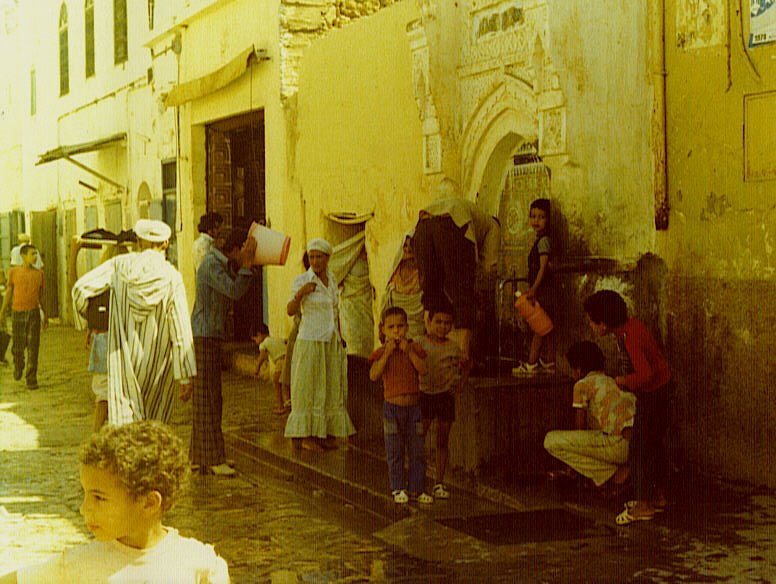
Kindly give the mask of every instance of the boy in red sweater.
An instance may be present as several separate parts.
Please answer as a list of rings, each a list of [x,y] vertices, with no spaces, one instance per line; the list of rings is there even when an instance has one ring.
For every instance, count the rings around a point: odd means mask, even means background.
[[[632,473],[634,500],[627,502],[624,510],[616,518],[617,525],[626,525],[634,521],[651,520],[655,513],[664,509],[665,500],[657,485],[661,465],[664,464],[663,441],[668,419],[668,384],[671,378],[671,373],[658,344],[643,322],[628,316],[626,304],[619,294],[610,290],[604,290],[595,293],[585,301],[584,306],[592,330],[599,336],[612,334],[616,337],[620,358],[620,374],[614,379],[619,387],[636,395],[636,409],[632,438],[629,445],[628,463]]]
[[[43,308],[44,272],[34,267],[38,258],[38,250],[32,245],[27,244],[21,247],[22,266],[12,267],[9,271],[5,294],[0,312],[0,323],[5,319],[9,305],[12,310],[12,322],[14,370],[14,380],[20,380],[24,372],[25,364],[25,350],[28,355],[26,380],[28,389],[38,389],[37,370],[42,314],[42,325],[44,329],[48,327],[48,320]]]

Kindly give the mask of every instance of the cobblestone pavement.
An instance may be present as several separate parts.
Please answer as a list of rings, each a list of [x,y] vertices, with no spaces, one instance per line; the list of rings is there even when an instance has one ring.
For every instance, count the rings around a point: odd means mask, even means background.
[[[776,582],[776,497],[771,490],[738,485],[687,482],[666,517],[619,530],[610,525],[614,509],[567,494],[565,508],[595,520],[596,530],[582,539],[494,547],[475,541],[489,562],[468,560],[424,513],[392,523],[339,502],[312,485],[282,480],[283,474],[263,470],[234,478],[196,477],[187,493],[165,522],[215,547],[228,562],[234,583],[455,582]],[[12,379],[12,367],[0,368],[0,574],[89,539],[78,510],[82,494],[77,476],[78,446],[91,432],[93,405],[83,335],[67,327],[54,326],[42,335],[39,390],[32,391]],[[265,430],[280,429],[285,419],[272,415],[273,399],[270,384],[224,372],[224,426],[226,430],[252,426]],[[185,441],[189,438],[190,405],[179,403],[171,424]],[[537,503],[538,493],[530,486],[513,494],[530,505]]]
[[[270,477],[239,477],[232,479],[195,477],[187,494],[166,518],[166,523],[193,537],[213,544],[229,564],[233,582],[340,582],[414,580],[410,575],[418,573],[418,582],[433,579],[436,568],[431,564],[397,556],[367,534],[382,525],[381,521],[354,508],[340,505],[314,489],[300,489],[290,483]],[[0,574],[89,539],[78,510],[82,496],[77,474],[78,445],[90,434],[93,405],[83,335],[68,327],[52,326],[42,337],[39,379],[41,388],[34,392],[12,379],[12,367],[0,367],[0,497]],[[225,392],[224,427],[239,423],[241,416],[255,415],[258,407],[260,423],[279,426],[283,420],[272,415],[271,385],[224,373],[225,384],[236,391]],[[181,403],[171,423],[186,441],[189,436],[190,405]]]

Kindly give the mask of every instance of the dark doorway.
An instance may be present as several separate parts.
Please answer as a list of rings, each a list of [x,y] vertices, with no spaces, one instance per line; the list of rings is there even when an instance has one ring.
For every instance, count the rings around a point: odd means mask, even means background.
[[[49,317],[59,317],[58,294],[58,266],[57,243],[57,210],[51,210],[43,212],[33,212],[31,219],[32,227],[31,232],[32,242],[38,249],[44,265],[43,269],[45,276],[44,301],[44,310]]]
[[[220,213],[224,218],[224,228],[247,228],[254,222],[266,224],[265,195],[265,140],[263,111],[258,111],[230,118],[208,125],[206,129],[207,169],[207,210]],[[247,341],[256,331],[258,326],[263,320],[263,282],[260,274],[254,280],[249,290],[243,298],[234,303],[233,316],[227,324],[227,337],[232,340]]]

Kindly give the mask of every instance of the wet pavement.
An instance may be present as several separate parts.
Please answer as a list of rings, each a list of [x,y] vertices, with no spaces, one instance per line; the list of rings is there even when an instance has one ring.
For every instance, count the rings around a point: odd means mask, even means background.
[[[387,491],[387,469],[376,445],[341,442],[337,450],[321,454],[296,450],[282,436],[283,418],[271,414],[274,403],[271,385],[231,372],[224,372],[224,426],[229,452],[240,472],[236,478],[197,477],[166,523],[211,544],[228,561],[233,582],[776,582],[776,494],[767,489],[680,474],[673,478],[668,511],[652,520],[621,528],[612,523],[622,501],[603,501],[591,492],[530,477],[452,477],[453,498],[427,506],[411,505],[397,510]],[[93,405],[82,333],[56,325],[43,335],[39,381],[42,387],[34,392],[12,379],[12,368],[0,369],[0,574],[89,538],[78,511],[81,495],[77,475],[77,447],[90,432]],[[189,435],[190,405],[180,403],[171,424],[186,441]],[[237,369],[246,371],[252,363],[250,357],[237,357]]]

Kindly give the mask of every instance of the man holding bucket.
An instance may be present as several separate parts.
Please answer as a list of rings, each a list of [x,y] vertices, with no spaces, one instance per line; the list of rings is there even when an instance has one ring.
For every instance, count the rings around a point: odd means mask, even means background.
[[[254,277],[253,267],[258,244],[254,237],[247,237],[244,230],[235,229],[228,234],[220,248],[214,248],[208,252],[197,270],[196,279],[196,299],[191,319],[198,373],[194,380],[192,428],[190,454],[192,464],[198,466],[200,473],[227,476],[235,475],[235,471],[227,465],[221,426],[222,410],[221,377],[221,345],[224,337],[226,317],[232,300],[237,300],[247,292]],[[229,274],[228,265],[230,261],[237,263],[240,267],[235,276]]]

